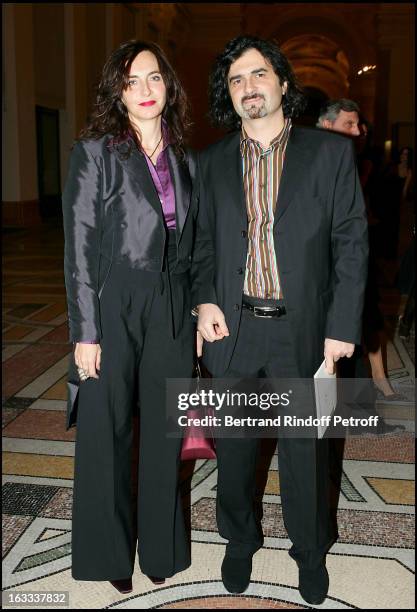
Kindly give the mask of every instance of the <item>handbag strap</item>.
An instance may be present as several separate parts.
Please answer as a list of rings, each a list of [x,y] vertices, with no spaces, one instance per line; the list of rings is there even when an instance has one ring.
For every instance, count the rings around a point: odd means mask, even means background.
[[[201,368],[200,363],[198,358],[197,358],[195,366],[195,370],[197,375],[197,378],[200,379],[202,378]]]

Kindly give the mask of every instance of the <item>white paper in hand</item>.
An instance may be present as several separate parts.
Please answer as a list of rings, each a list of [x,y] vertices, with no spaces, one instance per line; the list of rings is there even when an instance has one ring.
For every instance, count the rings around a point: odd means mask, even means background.
[[[337,384],[336,373],[330,375],[326,370],[324,360],[314,375],[314,382],[317,417],[319,419],[325,416],[331,416],[335,411],[337,400]],[[318,424],[318,437],[322,438],[327,428],[327,424]]]

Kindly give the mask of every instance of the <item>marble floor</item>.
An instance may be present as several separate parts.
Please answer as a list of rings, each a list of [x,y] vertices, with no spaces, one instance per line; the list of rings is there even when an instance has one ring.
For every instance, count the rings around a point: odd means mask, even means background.
[[[141,573],[136,562],[132,594],[122,596],[107,582],[74,581],[71,576],[71,517],[75,428],[65,431],[66,373],[71,346],[68,342],[66,307],[63,277],[63,236],[58,224],[49,223],[37,229],[9,231],[3,238],[3,605],[10,608],[5,599],[10,592],[68,591],[71,609],[129,608],[133,609],[166,608],[309,608],[297,591],[297,568],[287,552],[290,546],[282,519],[277,451],[272,449],[263,498],[263,528],[266,545],[255,554],[251,586],[243,595],[231,595],[224,589],[220,577],[220,567],[224,551],[224,540],[218,535],[215,522],[216,460],[203,460],[182,465],[182,488],[190,522],[192,546],[192,566],[157,588]],[[406,397],[399,405],[381,404],[388,422],[394,407],[405,425],[404,431],[383,436],[361,436],[348,439],[345,446],[341,490],[337,512],[339,538],[326,557],[331,583],[328,596],[319,609],[414,609],[414,331],[406,343],[397,336],[396,327],[399,297],[395,289],[384,287],[382,293],[388,339],[387,352],[388,370],[393,387]]]

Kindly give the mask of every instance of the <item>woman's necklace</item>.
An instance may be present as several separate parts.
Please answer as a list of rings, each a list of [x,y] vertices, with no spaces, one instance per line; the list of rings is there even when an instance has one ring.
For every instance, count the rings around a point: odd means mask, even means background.
[[[162,133],[161,136],[155,148],[152,153],[152,154],[149,155],[150,160],[151,159],[155,153],[159,146],[162,140]]]

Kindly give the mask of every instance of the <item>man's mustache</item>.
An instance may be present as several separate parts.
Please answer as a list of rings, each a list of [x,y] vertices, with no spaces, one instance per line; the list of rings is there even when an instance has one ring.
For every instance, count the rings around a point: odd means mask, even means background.
[[[247,95],[242,98],[241,101],[242,105],[245,101],[248,101],[256,98],[260,98],[265,99],[264,95],[256,93],[248,95]]]

